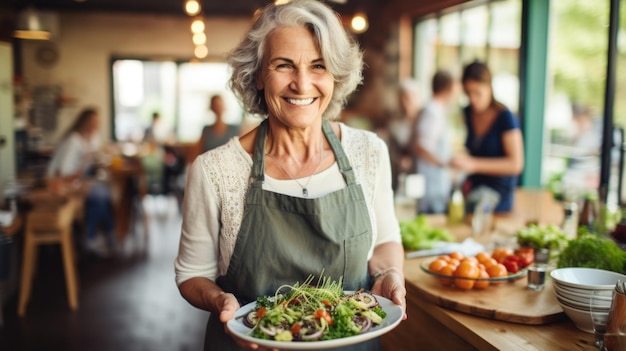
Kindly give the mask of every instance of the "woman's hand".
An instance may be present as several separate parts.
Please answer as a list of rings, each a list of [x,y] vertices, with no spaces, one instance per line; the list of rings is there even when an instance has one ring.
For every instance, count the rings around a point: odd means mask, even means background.
[[[450,167],[461,170],[467,173],[475,173],[476,168],[474,158],[468,154],[462,153],[463,154],[458,154],[453,157],[450,161]]]
[[[239,303],[233,294],[227,293],[223,293],[218,296],[215,302],[215,304],[219,311],[219,317],[221,322],[224,323],[225,332],[232,337],[238,346],[243,348],[262,351],[280,351],[276,349],[270,349],[262,347],[257,344],[244,340],[232,333],[230,331],[226,326],[227,322],[235,317],[235,313],[240,307]]]
[[[407,319],[406,308],[406,292],[404,276],[397,268],[391,267],[383,272],[380,276],[376,278],[370,292],[374,294],[382,296],[387,298],[401,307],[403,311],[403,319]]]

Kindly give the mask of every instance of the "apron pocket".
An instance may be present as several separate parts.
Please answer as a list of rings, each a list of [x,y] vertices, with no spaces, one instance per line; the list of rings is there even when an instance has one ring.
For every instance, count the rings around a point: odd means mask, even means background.
[[[362,233],[344,240],[344,254],[345,262],[343,278],[344,286],[344,290],[357,290],[360,288],[368,289],[367,282],[368,274],[367,257],[371,244],[372,236],[370,231],[368,230]]]

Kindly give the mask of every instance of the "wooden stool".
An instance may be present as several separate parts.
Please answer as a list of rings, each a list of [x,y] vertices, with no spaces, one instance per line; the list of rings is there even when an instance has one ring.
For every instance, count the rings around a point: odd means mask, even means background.
[[[38,245],[59,243],[61,245],[69,305],[72,310],[78,309],[78,286],[76,264],[72,233],[72,224],[78,199],[68,196],[62,203],[56,204],[35,205],[34,209],[27,214],[24,235],[24,246],[18,309],[18,316],[24,316],[27,304],[31,293],[32,281],[36,267]]]

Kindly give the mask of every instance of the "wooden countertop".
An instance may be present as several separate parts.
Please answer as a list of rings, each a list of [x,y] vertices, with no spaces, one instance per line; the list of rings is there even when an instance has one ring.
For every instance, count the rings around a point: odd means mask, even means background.
[[[419,259],[410,259],[405,261],[405,274],[407,289],[407,311],[408,319],[382,338],[384,350],[490,350],[522,351],[581,350],[597,350],[593,344],[595,335],[578,330],[570,319],[565,317],[551,323],[539,325],[530,325],[483,318],[439,306],[429,301],[420,287],[426,279],[434,279],[419,269]],[[518,192],[514,213],[499,217],[495,222],[495,229],[492,235],[481,239],[487,241],[496,239],[503,240],[514,238],[515,231],[529,219],[526,210],[537,198],[537,194],[522,191]],[[539,222],[543,224],[559,224],[562,219],[562,208],[547,195],[540,195],[541,203],[536,204],[541,208]],[[467,223],[452,227],[446,227],[460,240],[471,235],[471,229]],[[428,221],[434,226],[445,226],[445,216],[431,216]],[[552,289],[546,289],[543,293],[551,293]],[[523,303],[523,301],[511,301],[510,303]],[[480,291],[468,291],[468,293],[480,293]]]

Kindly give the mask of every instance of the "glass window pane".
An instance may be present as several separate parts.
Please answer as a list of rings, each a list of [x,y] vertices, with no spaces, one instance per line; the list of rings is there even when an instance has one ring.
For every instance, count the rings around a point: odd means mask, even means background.
[[[495,97],[509,108],[514,113],[519,112],[519,53],[521,30],[521,0],[508,0],[510,1],[495,2],[490,6],[491,12],[490,16],[491,20],[489,39],[489,55],[488,62],[494,76],[493,83]]]
[[[232,92],[226,87],[230,74],[227,63],[187,63],[180,65],[179,78],[180,85],[179,98],[179,122],[177,132],[178,140],[187,142],[199,140],[203,126],[214,123],[214,118],[209,109],[209,102],[212,95],[219,94],[223,96],[226,104],[226,109],[224,121],[229,124],[240,124],[242,120],[242,108]]]
[[[597,190],[599,183],[600,164],[599,155],[602,132],[602,117],[607,56],[609,3],[607,0],[589,1],[556,0],[551,3],[551,18],[550,49],[548,60],[548,86],[544,124],[549,133],[549,141],[546,145],[543,170],[545,179],[557,181],[566,189],[572,190],[573,195],[579,195],[583,192]]]
[[[116,60],[113,64],[114,116],[114,135],[116,140],[131,141],[138,141],[142,140],[144,129],[150,124],[152,112],[158,112],[161,116],[163,131],[161,138],[165,139],[174,126],[175,114],[176,65],[172,62],[155,62],[135,60]]]
[[[486,52],[488,17],[488,7],[483,5],[468,9],[461,12],[461,23],[462,43],[461,60],[464,64],[476,60],[486,60]]]
[[[438,40],[438,25],[436,17],[419,22],[417,25],[415,33],[415,46],[420,49],[415,50],[415,77],[420,83],[420,92],[422,92],[423,100],[429,97],[430,86],[429,82],[436,69],[437,46]]]
[[[447,14],[441,17],[439,23],[439,46],[437,49],[437,67],[456,67],[459,63],[460,29],[461,22],[460,21],[460,17],[458,12]]]

